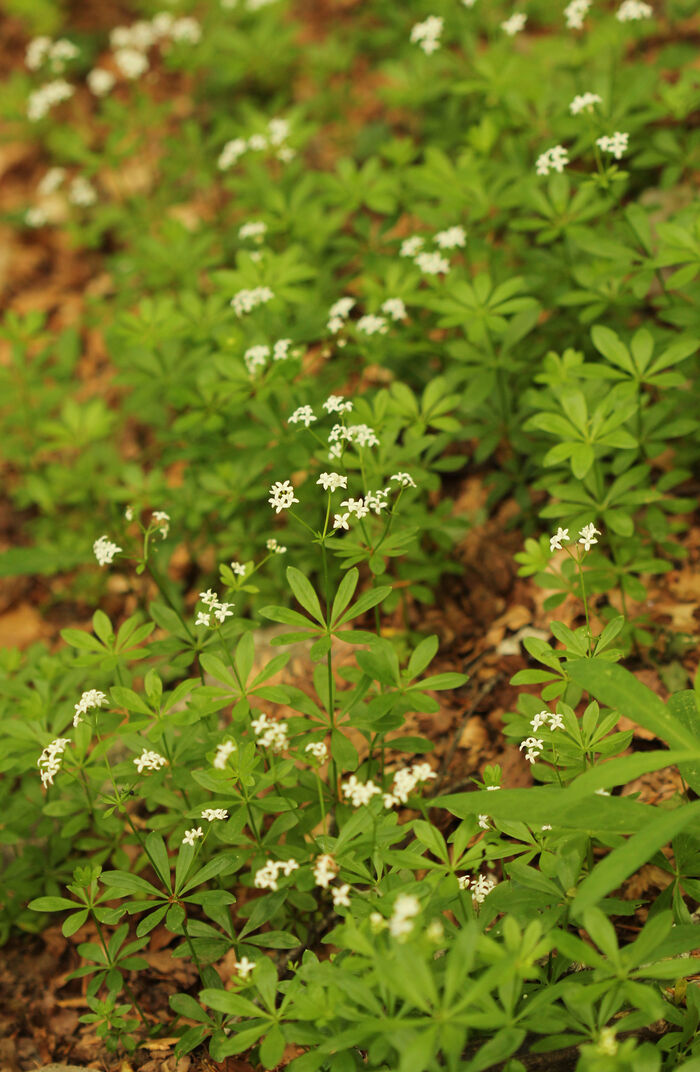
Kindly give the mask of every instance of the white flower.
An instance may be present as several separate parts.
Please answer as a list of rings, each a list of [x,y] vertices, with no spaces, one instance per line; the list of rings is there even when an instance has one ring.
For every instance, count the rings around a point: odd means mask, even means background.
[[[391,792],[384,794],[384,805],[387,809],[399,803],[406,804],[410,795],[418,784],[437,776],[428,763],[423,762],[414,764],[409,767],[400,769],[394,772]]]
[[[307,404],[297,408],[287,419],[289,424],[303,423],[306,428],[318,419],[314,414],[311,406]]]
[[[48,220],[47,214],[43,208],[36,206],[27,210],[24,217],[25,222],[27,226],[36,228],[44,226]]]
[[[80,207],[88,207],[94,204],[97,199],[97,193],[93,185],[83,176],[76,176],[72,181],[69,187],[68,194],[68,200],[73,204]]]
[[[530,723],[532,729],[535,733],[542,725],[546,725],[549,723],[550,719],[554,717],[549,711],[543,710],[534,716]]]
[[[421,252],[414,258],[414,262],[419,269],[426,274],[433,275],[448,272],[450,267],[448,260],[436,252]]]
[[[134,515],[133,506],[129,505],[125,508],[124,515],[125,519],[129,522],[133,521]]]
[[[343,794],[346,798],[350,800],[353,806],[357,807],[368,804],[374,795],[381,793],[380,789],[373,781],[369,780],[361,784],[353,773],[341,786]]]
[[[591,0],[572,0],[564,10],[566,22],[566,27],[574,29],[582,29],[584,19],[587,14],[591,4]]]
[[[216,603],[213,607],[213,613],[218,622],[222,623],[229,617],[233,616],[233,608],[235,604],[223,602],[225,603]]]
[[[460,890],[465,890],[469,888],[470,884],[470,877],[466,875],[457,876],[458,884]]]
[[[402,299],[398,298],[389,298],[382,303],[381,310],[396,321],[405,319],[407,315],[405,305]]]
[[[337,872],[338,867],[332,855],[324,854],[318,857],[314,865],[313,872],[315,883],[322,888],[327,888]]]
[[[592,112],[595,105],[602,103],[602,99],[598,94],[590,92],[576,95],[569,105],[569,109],[572,115],[577,115],[584,111],[588,112]]]
[[[537,159],[536,164],[536,174],[541,175],[547,175],[552,170],[559,173],[563,172],[565,166],[569,164],[568,152],[562,145],[557,145],[543,152]]]
[[[244,354],[244,360],[248,373],[252,376],[258,368],[264,367],[270,355],[270,350],[268,345],[260,344],[251,347],[246,350]]]
[[[611,136],[604,135],[598,138],[595,142],[603,152],[610,152],[615,159],[620,159],[628,148],[629,134],[625,132],[616,132]]]
[[[27,115],[30,121],[37,121],[45,116],[54,105],[66,100],[73,96],[75,88],[62,79],[56,79],[48,83],[31,93],[27,100]]]
[[[497,884],[497,880],[491,876],[479,876],[475,884],[472,888],[472,898],[474,905],[481,904],[492,890]]]
[[[357,322],[356,327],[358,331],[368,335],[387,333],[388,327],[385,317],[368,314],[360,318]]]
[[[232,740],[227,740],[218,746],[213,762],[213,768],[221,770],[225,770],[230,756],[237,750],[237,744]]]
[[[52,44],[51,39],[47,36],[42,35],[32,39],[27,46],[25,54],[25,63],[28,69],[33,70],[38,70],[43,64],[48,57]]]
[[[58,166],[49,168],[37,186],[37,191],[40,196],[48,196],[55,192],[62,184],[66,176],[66,169]]]
[[[270,497],[268,501],[278,514],[283,510],[289,509],[295,503],[300,502],[294,495],[294,488],[290,481],[287,480],[283,482],[275,482],[270,489]]]
[[[488,791],[497,791],[501,789],[501,786],[497,785],[490,785],[486,787],[487,792]]]
[[[543,824],[541,827],[541,831],[545,832],[546,831],[551,831],[552,829],[552,825],[550,824]]]
[[[244,289],[240,291],[232,298],[230,303],[236,314],[239,318],[244,313],[250,312],[255,307],[273,300],[274,295],[271,289],[266,286],[260,286],[252,289]]]
[[[350,900],[348,895],[350,891],[350,886],[347,884],[342,884],[341,886],[332,888],[331,893],[332,893],[333,905],[336,907],[350,907]]]
[[[399,472],[390,476],[390,480],[395,481],[400,484],[402,488],[410,487],[415,488],[416,486],[415,482],[409,473],[403,472]]]
[[[266,540],[266,549],[276,554],[282,554],[286,553],[287,548],[285,546],[279,545],[277,540],[273,538]]]
[[[114,53],[114,60],[120,72],[129,80],[135,80],[141,77],[149,68],[149,63],[147,58],[141,50],[131,47],[117,49]]]
[[[266,714],[262,713],[258,718],[251,721],[251,725],[256,736],[258,745],[265,748],[269,748],[275,753],[279,753],[288,748],[287,725],[286,721],[278,721],[270,720]]]
[[[398,895],[394,905],[393,912],[388,924],[391,935],[401,940],[413,930],[414,922],[414,917],[420,913],[420,903],[414,895]]]
[[[349,530],[349,525],[348,520],[350,515],[347,512],[342,514],[335,514],[333,521],[333,528],[338,529]]]
[[[511,15],[509,19],[501,22],[501,27],[505,33],[512,37],[523,30],[527,20],[526,14],[519,12]]]
[[[550,713],[549,718],[549,727],[550,731],[555,731],[558,729],[564,729],[565,725],[561,713]]]
[[[624,0],[616,13],[616,19],[621,22],[642,20],[640,19],[649,18],[653,16],[653,10],[651,6],[641,0]]]
[[[155,771],[159,770],[168,763],[166,758],[154,751],[151,751],[144,748],[140,756],[133,759],[139,774],[146,770]]]
[[[485,829],[489,829],[489,818],[488,814],[478,814],[478,824],[480,828]]]
[[[201,28],[199,23],[195,18],[188,16],[177,18],[172,24],[171,33],[173,40],[194,44],[198,43],[201,38]]]
[[[253,151],[263,151],[268,148],[268,140],[265,135],[258,133],[251,136],[248,140],[248,148]]]
[[[164,540],[167,536],[169,531],[170,521],[170,515],[164,511],[152,511],[152,523],[156,524]]]
[[[598,543],[595,535],[600,535],[600,531],[596,529],[593,523],[589,523],[580,530],[579,534],[580,538],[578,542],[583,546],[585,551],[589,551],[591,546]]]
[[[62,762],[62,757],[66,747],[71,741],[66,738],[56,738],[47,745],[42,752],[37,762],[37,766],[39,767],[42,784],[45,789],[49,786],[53,784],[53,779],[60,769]]]
[[[424,245],[424,239],[420,236],[415,235],[403,240],[402,244],[400,248],[399,255],[403,257],[415,257]]]
[[[256,966],[256,962],[250,960],[247,956],[243,956],[236,964],[236,971],[239,977],[243,980],[247,979],[248,976]]]
[[[412,43],[417,43],[428,55],[440,47],[439,39],[443,29],[443,18],[438,16],[429,16],[427,19],[414,25],[411,30],[410,39]]]
[[[289,348],[292,344],[292,340],[288,338],[284,338],[276,341],[273,347],[273,361],[279,361],[287,359],[289,355]]]
[[[151,21],[151,28],[156,38],[162,38],[169,35],[174,25],[174,16],[169,12],[162,12],[155,15]]]
[[[211,609],[218,601],[218,594],[209,589],[205,592],[199,592],[199,598],[205,605]]]
[[[107,697],[105,693],[98,690],[93,689],[83,692],[79,702],[74,705],[75,713],[73,720],[73,727],[77,727],[82,720],[82,716],[86,714],[91,709],[100,707],[107,702]]]
[[[387,926],[386,921],[382,915],[378,911],[373,911],[369,917],[370,926],[373,933],[378,933]]]
[[[201,813],[201,818],[210,822],[217,821],[222,821],[229,818],[229,814],[227,810],[218,808],[215,809],[209,808],[203,810]]]
[[[450,249],[458,247],[464,247],[466,243],[466,233],[463,227],[459,226],[452,226],[451,228],[437,233],[434,239],[437,245],[443,249]]]
[[[345,326],[345,322],[342,318],[338,317],[331,317],[327,323],[327,329],[334,334],[336,334]]]
[[[550,553],[556,550],[562,550],[562,542],[569,542],[570,538],[568,534],[568,528],[565,529],[558,527],[557,533],[550,537]]]
[[[88,74],[86,79],[89,90],[96,96],[101,97],[106,95],[113,87],[116,81],[115,76],[109,71],[103,68],[93,68]]]
[[[186,831],[181,843],[194,847],[196,840],[205,836],[201,827],[197,827]]]
[[[257,888],[267,888],[273,890],[278,888],[277,881],[281,870],[287,876],[299,866],[297,861],[293,859],[283,861],[269,861],[255,873],[254,884]]]
[[[238,234],[240,239],[257,238],[261,238],[267,232],[267,224],[261,221],[250,221],[240,226]]]
[[[350,312],[355,305],[355,300],[349,297],[343,297],[335,302],[329,309],[329,317],[340,317],[344,319],[348,317]]]
[[[519,750],[527,749],[525,757],[526,761],[533,765],[539,757],[544,746],[543,740],[534,737],[530,737],[521,742]]]
[[[230,562],[230,567],[235,576],[246,576],[246,566],[234,560]]]
[[[354,404],[350,401],[344,401],[343,396],[335,395],[330,395],[327,400],[323,403],[322,408],[328,413],[341,413],[350,412]]]
[[[64,70],[66,62],[76,58],[81,52],[75,44],[67,39],[63,38],[52,44],[49,50],[48,55],[50,66],[53,72],[60,73]]]
[[[105,534],[93,543],[93,551],[100,566],[108,565],[112,563],[114,555],[122,551],[122,548],[110,541]]]
[[[247,150],[247,142],[243,139],[239,137],[226,142],[219,156],[217,164],[220,170],[226,170],[234,165],[238,160]]]
[[[323,741],[318,742],[312,742],[306,745],[305,752],[309,753],[320,762],[325,761],[328,755],[327,747]]]
[[[336,473],[321,473],[316,483],[321,486],[325,491],[334,492],[339,489],[347,490],[347,476]]]
[[[207,613],[201,611],[197,613],[195,624],[196,627],[203,626],[207,627],[207,628],[211,626],[211,615]]]
[[[269,138],[272,145],[279,146],[289,136],[290,130],[290,125],[288,120],[278,117],[274,117],[269,121],[268,126]],[[251,7],[250,0],[249,1],[249,7]]]

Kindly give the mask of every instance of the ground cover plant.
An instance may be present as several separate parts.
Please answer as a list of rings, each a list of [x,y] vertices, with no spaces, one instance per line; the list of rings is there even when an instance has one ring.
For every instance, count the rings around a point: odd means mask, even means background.
[[[0,565],[11,599],[30,592],[42,642],[2,650],[0,943],[59,942],[70,963],[58,985],[80,1009],[74,1024],[108,1068],[169,1068],[288,1068],[302,1072],[573,1069],[584,1072],[700,1070],[697,902],[700,891],[700,693],[693,610],[681,612],[684,584],[697,590],[698,380],[697,38],[700,18],[689,1],[492,5],[483,0],[314,4],[252,0],[86,7],[12,0],[5,18],[12,55],[0,105],[20,167],[2,218],[34,265],[65,263],[59,297],[32,292],[30,272],[9,285],[8,311],[0,325],[3,464],[8,523]],[[468,628],[483,636],[465,659],[452,606],[465,599],[463,547],[483,547],[475,568],[497,589],[487,544],[500,545],[536,618],[515,605],[483,622],[473,604]],[[450,706],[460,715],[448,746],[437,727]],[[37,1067],[34,1053],[1,1052],[12,1068]],[[503,704],[483,707],[502,684]]]

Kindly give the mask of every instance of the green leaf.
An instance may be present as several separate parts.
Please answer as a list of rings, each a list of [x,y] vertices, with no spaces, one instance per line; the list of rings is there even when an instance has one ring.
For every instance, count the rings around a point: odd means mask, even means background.
[[[68,909],[73,910],[78,907],[76,903],[66,898],[49,896],[34,899],[26,906],[33,911],[44,912],[63,911]]]
[[[260,1017],[262,1011],[248,999],[236,993],[219,989],[206,988],[201,991],[199,997],[205,1006],[230,1015],[239,1016]]]
[[[593,871],[581,884],[571,905],[571,912],[580,917],[585,910],[597,904],[607,895],[621,885],[623,881],[651,859],[656,851],[666,845],[682,830],[697,818],[700,808],[700,800],[669,812],[653,815],[654,810],[649,806],[650,818],[646,825],[597,864]]]
[[[350,740],[338,729],[333,729],[331,735],[331,753],[334,760],[342,771],[353,771],[357,769],[359,762],[357,750]]]
[[[321,625],[325,625],[325,621],[316,592],[304,574],[293,566],[289,566],[286,571],[287,580],[296,599],[313,618]]]
[[[692,733],[696,733],[700,720],[700,713],[696,693],[692,690],[685,690],[671,696],[668,702],[668,708],[672,716],[687,730]],[[700,756],[693,760],[687,755],[686,762],[678,763],[679,771],[686,782],[696,793],[700,793]]]
[[[696,752],[700,739],[696,733],[688,731],[678,718],[674,717],[660,698],[622,666],[594,658],[568,661],[565,668],[571,679],[604,704],[619,711],[640,725],[654,733],[672,747]]]
[[[114,870],[101,873],[101,880],[106,886],[133,893],[146,893],[152,896],[161,897],[163,893],[142,877],[122,870]]]
[[[382,602],[390,594],[392,590],[391,586],[379,586],[368,590],[361,594],[359,598],[338,622],[334,623],[336,627],[344,624],[353,619],[358,617]]]
[[[65,937],[69,937],[76,933],[87,921],[89,914],[88,908],[76,912],[68,916],[64,921],[62,927],[62,932]]]
[[[333,602],[331,612],[331,623],[335,623],[339,617],[347,607],[354,594],[359,578],[359,572],[356,568],[352,568],[345,574],[340,583]]]

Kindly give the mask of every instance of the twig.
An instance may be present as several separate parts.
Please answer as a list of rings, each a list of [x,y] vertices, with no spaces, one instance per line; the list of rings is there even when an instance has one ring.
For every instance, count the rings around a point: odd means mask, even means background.
[[[499,672],[483,686],[470,706],[466,710],[449,748],[442,761],[437,779],[431,788],[430,796],[436,796],[445,781],[446,775],[465,727],[484,698],[499,684],[503,681],[504,675]]]

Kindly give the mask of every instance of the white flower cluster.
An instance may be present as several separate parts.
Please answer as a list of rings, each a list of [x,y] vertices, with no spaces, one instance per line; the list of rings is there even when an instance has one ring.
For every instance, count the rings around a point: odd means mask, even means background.
[[[333,880],[338,870],[338,866],[331,854],[324,854],[319,856],[315,862],[313,870],[313,874],[316,885],[322,888],[327,888]]]
[[[567,28],[576,29],[578,30],[583,29],[584,20],[588,12],[591,5],[591,0],[571,0],[564,10],[564,14]]]
[[[246,566],[243,564],[235,560],[230,562],[230,568],[233,574],[237,576],[245,577],[246,573]]]
[[[162,539],[166,539],[169,531],[170,523],[170,515],[164,511],[153,511],[151,523],[156,525],[161,534]]]
[[[337,333],[343,328],[348,317],[351,311],[356,304],[354,299],[347,297],[343,297],[337,301],[330,307],[328,315],[327,329],[333,333]]]
[[[204,838],[204,833],[201,827],[197,827],[186,831],[181,843],[194,847],[197,839]]]
[[[417,44],[427,54],[431,54],[437,50],[440,46],[440,39],[443,29],[444,21],[442,17],[438,16],[430,16],[422,22],[417,23],[413,25],[410,36],[410,41]]]
[[[432,275],[448,273],[450,266],[449,261],[438,252],[424,250],[425,239],[421,236],[415,235],[403,240],[399,252],[399,256],[411,258],[416,266],[425,274]],[[464,246],[466,242],[466,233],[462,227],[457,225],[437,233],[433,238],[440,249],[451,249]]]
[[[395,771],[391,792],[383,794],[384,806],[390,808],[400,803],[405,804],[417,785],[437,776],[428,763],[424,762],[414,764],[410,767]]]
[[[583,545],[585,551],[589,551],[592,545],[598,544],[596,536],[602,534],[595,527],[593,523],[589,523],[580,530],[578,543]],[[563,543],[570,542],[569,532],[568,528],[564,529],[559,526],[557,531],[554,535],[550,537],[550,552],[561,550]]]
[[[238,235],[240,239],[256,239],[260,242],[267,231],[267,224],[262,221],[249,221],[242,225],[239,229]]]
[[[315,415],[310,405],[305,404],[295,410],[287,419],[289,424],[293,424],[302,423],[307,428],[318,419]]]
[[[323,741],[307,743],[304,751],[312,756],[321,763],[327,759],[328,755],[328,750],[326,745]]]
[[[222,821],[229,818],[229,814],[227,810],[218,808],[214,809],[208,808],[201,811],[201,818],[209,822]]]
[[[405,319],[407,315],[405,305],[402,299],[394,297],[385,300],[381,307],[381,311],[396,321]]]
[[[472,886],[468,875],[458,876],[458,881],[460,889],[464,890],[471,889],[472,893],[472,900],[474,905],[482,904],[488,894],[494,889],[497,884],[497,880],[492,876],[488,875],[486,876],[480,875]]]
[[[218,159],[218,166],[220,170],[227,170],[235,165],[242,156],[249,151],[263,152],[274,148],[276,157],[281,161],[285,163],[294,158],[296,152],[285,142],[289,135],[289,121],[279,118],[273,118],[268,122],[266,134],[256,133],[247,139],[238,137],[227,142],[223,147]]]
[[[641,19],[653,17],[653,10],[651,6],[641,0],[623,0],[623,1],[616,13],[616,19],[621,22],[643,20]]]
[[[122,551],[122,548],[110,541],[105,534],[93,543],[93,551],[100,566],[108,565],[112,563],[114,555]]]
[[[376,334],[385,334],[388,330],[388,325],[385,317],[371,314],[367,314],[359,318],[356,325],[358,331],[369,336]]]
[[[595,105],[602,103],[602,99],[598,94],[590,92],[576,95],[569,105],[569,110],[572,115],[577,115],[583,112],[592,112]]]
[[[568,151],[562,145],[557,145],[543,152],[537,159],[536,164],[536,174],[541,175],[548,175],[553,170],[559,173],[563,172],[565,166],[569,164]]]
[[[284,554],[287,550],[286,546],[280,545],[275,538],[271,538],[266,541],[266,546],[267,550],[275,554]]]
[[[270,347],[265,344],[257,344],[247,349],[244,354],[244,360],[249,375],[253,376],[257,370],[265,367],[271,355]],[[277,340],[273,345],[272,352],[272,359],[275,363],[289,358],[289,348],[293,340],[287,338]]]
[[[552,731],[559,729],[564,729],[563,717],[558,713],[554,713],[544,710],[534,716],[530,723],[534,732],[537,732],[540,727],[544,726],[548,728]]]
[[[321,407],[328,413],[346,413],[351,411],[353,407],[352,401],[348,400],[344,400],[344,396],[334,395],[330,395]]]
[[[53,784],[53,779],[60,769],[62,762],[62,757],[66,747],[71,741],[66,738],[56,738],[47,745],[42,752],[37,762],[37,766],[39,767],[42,784],[45,789],[49,786]]]
[[[321,473],[315,484],[322,486],[324,491],[332,493],[340,489],[347,490],[347,476],[336,473]]]
[[[328,442],[335,445],[337,449],[331,452],[330,458],[340,456],[343,442],[358,446],[362,448],[379,446],[380,442],[374,430],[365,424],[359,424],[347,426],[335,424],[328,435]]]
[[[45,65],[49,66],[52,73],[59,74],[64,71],[66,63],[76,58],[80,53],[79,47],[65,37],[55,41],[46,36],[38,36],[30,41],[27,47],[25,55],[25,64],[29,70],[36,71]]]
[[[138,773],[142,773],[144,770],[153,771],[157,771],[167,764],[166,758],[154,751],[148,750],[144,748],[140,756],[133,759],[133,761],[137,768]]]
[[[269,889],[274,891],[278,889],[278,878],[281,871],[285,876],[289,876],[294,870],[298,869],[299,865],[295,859],[291,858],[285,861],[270,861],[257,871],[254,880],[254,884],[256,888]]]
[[[381,793],[381,789],[371,780],[361,784],[353,773],[341,786],[342,791],[347,800],[348,798],[354,807],[358,807],[369,803],[373,796]]]
[[[86,79],[89,90],[95,97],[101,97],[109,93],[116,83],[116,77],[112,72],[104,68],[97,67],[92,69],[88,74]]]
[[[198,612],[195,625],[210,627],[212,614],[218,622],[223,624],[228,618],[233,616],[233,603],[220,602],[217,594],[210,589],[205,592],[199,592],[199,598],[207,608],[207,612]]]
[[[413,895],[402,894],[398,896],[394,903],[392,915],[389,920],[388,925],[390,934],[399,941],[404,940],[413,930],[415,923],[415,917],[420,914],[421,908],[418,898]]]
[[[273,752],[277,754],[288,748],[289,744],[287,733],[287,722],[270,720],[264,712],[259,717],[251,721],[251,725],[256,736],[258,745],[264,748],[268,748]]]
[[[75,713],[73,719],[73,728],[77,727],[82,722],[82,717],[91,709],[100,707],[108,701],[105,692],[94,689],[83,692],[79,702],[74,705]]]
[[[628,150],[629,136],[628,132],[615,132],[610,136],[604,135],[598,138],[596,142],[601,151],[611,153],[615,159],[621,159],[624,153]]]
[[[89,180],[83,176],[76,176],[72,181],[69,187],[68,194],[68,199],[71,204],[80,207],[88,207],[94,204],[97,199],[97,193],[95,188]]]
[[[270,488],[270,497],[268,501],[278,515],[283,510],[290,509],[293,504],[300,501],[294,496],[294,488],[289,480],[275,482]]]
[[[349,897],[350,887],[347,883],[337,887],[333,887],[331,891],[334,907],[350,907],[350,901]]]
[[[221,770],[225,770],[230,756],[238,749],[236,743],[232,740],[227,740],[218,746],[213,762],[213,768]]]
[[[53,106],[71,98],[75,91],[74,87],[63,79],[55,79],[45,84],[30,94],[27,100],[27,116],[30,121],[34,122],[43,118]]]
[[[513,13],[507,20],[501,22],[501,29],[509,36],[514,36],[523,30],[527,21],[527,15],[521,12]]]
[[[520,750],[526,749],[526,761],[533,765],[539,757],[544,747],[544,743],[542,739],[531,736],[522,741],[519,747]]]
[[[250,312],[259,305],[264,304],[274,299],[274,292],[267,286],[260,286],[250,289],[243,289],[236,293],[231,300],[230,304],[238,317]]]

